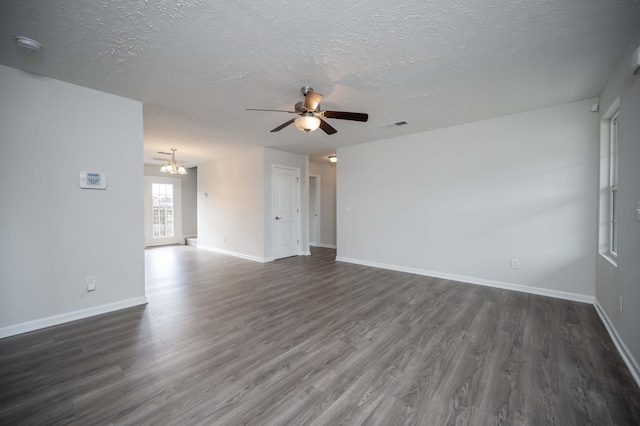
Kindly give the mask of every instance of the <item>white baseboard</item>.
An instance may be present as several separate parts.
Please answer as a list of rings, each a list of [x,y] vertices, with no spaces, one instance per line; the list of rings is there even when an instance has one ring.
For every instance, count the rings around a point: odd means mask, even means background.
[[[321,243],[317,245],[317,247],[328,248],[332,249],[336,249],[338,247],[334,244],[327,244]]]
[[[640,366],[620,336],[604,309],[596,298],[594,302],[595,308],[617,349],[631,373],[637,384],[640,388]]]
[[[268,262],[274,259],[262,258],[259,257],[231,251],[216,248],[202,245],[197,245],[198,248],[218,253],[236,257],[257,262],[264,263]]]
[[[467,283],[516,291],[533,294],[552,297],[567,300],[585,303],[593,304],[595,297],[585,295],[565,292],[547,289],[502,282],[440,272],[389,264],[368,261],[337,256],[335,261],[337,261],[403,272],[412,273],[418,275],[440,278]]]
[[[66,313],[26,322],[6,327],[0,328],[0,338],[3,338],[37,330],[57,325],[119,310],[141,305],[144,305],[148,303],[146,296],[124,300],[108,304]]]
[[[302,255],[307,256],[311,255],[311,251],[309,250],[305,250],[307,251],[300,251],[299,255]]]

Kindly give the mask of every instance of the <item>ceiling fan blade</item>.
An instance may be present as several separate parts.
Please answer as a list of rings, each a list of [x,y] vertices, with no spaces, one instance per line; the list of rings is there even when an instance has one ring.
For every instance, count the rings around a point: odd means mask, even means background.
[[[368,120],[368,114],[364,113],[359,113],[340,111],[324,111],[322,115],[326,118],[331,118],[356,121],[365,122],[369,121]]]
[[[295,119],[292,119],[288,121],[277,127],[272,130],[271,131],[271,132],[275,132],[279,131],[293,123],[294,123]]]
[[[321,119],[320,120],[320,127],[325,133],[330,135],[333,134],[338,133],[336,132],[338,131],[325,121]]]
[[[260,111],[277,112],[295,113],[297,113],[298,112],[292,111],[282,110],[264,109],[247,109],[245,110],[252,111]]]
[[[310,91],[305,94],[305,99],[304,104],[305,108],[309,109],[310,110],[316,110],[318,107],[319,103],[322,98],[322,94],[315,92]]]

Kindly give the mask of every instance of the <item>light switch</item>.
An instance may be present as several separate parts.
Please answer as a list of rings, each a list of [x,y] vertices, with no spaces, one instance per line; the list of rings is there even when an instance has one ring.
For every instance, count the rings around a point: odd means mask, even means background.
[[[86,276],[86,281],[87,291],[95,291],[96,289],[96,276],[94,275],[90,275]]]

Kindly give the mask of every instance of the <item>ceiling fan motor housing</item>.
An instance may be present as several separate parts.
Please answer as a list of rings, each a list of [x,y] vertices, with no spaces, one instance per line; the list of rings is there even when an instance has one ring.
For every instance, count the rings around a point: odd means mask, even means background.
[[[299,114],[306,112],[316,112],[320,110],[321,108],[319,104],[316,110],[310,110],[304,106],[304,102],[300,101],[302,102],[297,102],[294,107],[294,111]]]

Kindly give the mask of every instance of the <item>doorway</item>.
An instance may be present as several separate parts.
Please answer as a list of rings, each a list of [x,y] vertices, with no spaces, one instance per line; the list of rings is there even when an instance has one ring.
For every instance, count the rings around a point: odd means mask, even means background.
[[[276,166],[272,166],[272,223],[273,249],[274,259],[277,259],[294,256],[300,254],[300,201],[300,170]]]
[[[309,244],[312,246],[320,246],[321,237],[321,220],[320,216],[321,212],[321,193],[320,195],[321,187],[321,177],[318,175],[309,175]]]
[[[145,247],[173,244],[183,244],[182,225],[182,213],[181,180],[176,178],[144,176],[145,192]]]

